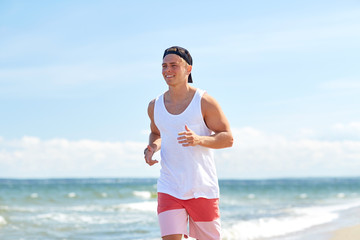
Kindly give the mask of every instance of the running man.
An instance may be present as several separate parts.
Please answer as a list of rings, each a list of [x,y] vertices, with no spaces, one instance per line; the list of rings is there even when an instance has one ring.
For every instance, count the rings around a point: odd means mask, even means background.
[[[161,165],[160,176],[157,183],[158,199],[158,216],[162,239],[167,240],[181,240],[183,235],[187,238],[189,236],[201,240],[221,240],[221,231],[219,207],[219,188],[212,149],[230,148],[234,142],[228,121],[216,100],[204,91],[191,86],[192,80],[191,72],[192,68],[192,58],[189,52],[181,47],[171,47],[166,49],[163,56],[162,73],[169,90],[150,102],[148,108],[151,132],[149,138],[149,144],[144,151],[144,157],[147,164],[151,166],[159,162],[153,159],[153,154],[161,148]]]

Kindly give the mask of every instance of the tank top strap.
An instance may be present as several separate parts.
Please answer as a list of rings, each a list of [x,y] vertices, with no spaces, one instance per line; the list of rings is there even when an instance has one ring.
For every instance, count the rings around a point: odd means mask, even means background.
[[[198,94],[201,98],[206,92],[206,91],[201,89],[197,89],[196,94]]]
[[[199,108],[199,109],[201,113],[201,100],[203,96],[206,92],[205,90],[197,89],[193,100],[194,100],[193,103],[194,101],[194,105],[193,107]]]

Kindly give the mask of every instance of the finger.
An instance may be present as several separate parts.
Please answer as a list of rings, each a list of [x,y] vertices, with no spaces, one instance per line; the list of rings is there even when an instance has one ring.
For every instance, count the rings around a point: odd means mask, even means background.
[[[159,162],[156,160],[151,160],[148,164],[151,166]]]
[[[147,164],[148,163],[151,161],[153,160],[151,159],[152,157],[152,155],[148,155],[149,150],[144,157]]]
[[[186,131],[191,131],[186,124],[185,127]]]
[[[191,139],[185,139],[183,140],[179,140],[178,143],[180,144],[182,144],[185,145],[183,144],[188,145],[193,145],[194,141]]]
[[[147,147],[148,151],[152,152],[153,150],[150,146],[149,144]]]
[[[181,136],[183,137],[178,137],[177,140],[180,141],[185,141],[190,139],[192,137],[186,136]]]
[[[179,138],[182,138],[180,137],[185,138],[189,136],[191,136],[194,134],[191,132],[183,132],[185,133],[180,133],[178,134]]]

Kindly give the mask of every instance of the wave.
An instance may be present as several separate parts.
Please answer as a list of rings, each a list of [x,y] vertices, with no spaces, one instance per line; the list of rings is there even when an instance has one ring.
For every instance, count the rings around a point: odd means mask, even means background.
[[[32,193],[31,195],[30,193],[30,198],[34,199],[39,198],[39,194],[37,193]]]
[[[48,222],[49,220],[64,224],[74,223],[75,224],[101,224],[118,223],[119,221],[118,219],[112,218],[114,219],[108,218],[110,217],[105,218],[102,216],[96,216],[80,214],[70,213],[72,214],[66,213],[48,213],[44,214],[40,214],[33,218],[38,222]]]
[[[144,202],[140,202],[126,203],[115,205],[108,206],[98,205],[86,205],[74,206],[67,208],[66,209],[70,211],[81,212],[119,212],[129,211],[152,212],[156,212],[157,210],[157,202],[155,201],[146,201]]]
[[[41,213],[29,216],[27,218],[28,221],[36,222],[40,224],[47,224],[50,222],[56,222],[65,225],[70,224],[74,224],[78,226],[82,226],[88,224],[94,225],[109,224],[124,224],[129,225],[137,223],[140,221],[145,221],[144,217],[138,217],[143,215],[147,212],[155,217],[149,220],[152,221],[155,219],[157,206],[157,202],[153,201],[154,202],[149,201],[147,202],[143,202],[122,204],[109,206],[93,205],[83,205],[68,207],[61,209],[61,212],[55,212]],[[102,214],[106,212],[111,212],[115,214]],[[120,216],[125,216],[125,218],[119,217]],[[146,221],[149,221],[147,218]]]
[[[156,212],[157,210],[157,202],[155,201],[145,201],[147,202],[131,203],[118,205],[118,207],[122,208],[126,210],[132,210],[148,212]]]
[[[6,225],[7,223],[7,222],[4,217],[0,216],[0,227],[2,225]]]
[[[39,211],[35,208],[25,207],[10,206],[12,207],[6,206],[0,206],[0,210],[1,210],[5,212],[16,212],[31,213]]]
[[[133,191],[132,194],[137,197],[139,197],[145,199],[150,199],[152,197],[152,193],[149,191]]]
[[[110,208],[112,207],[109,207],[101,205],[81,205],[77,206],[74,206],[65,208],[65,210],[75,212],[109,212],[113,212],[115,211]]]
[[[109,213],[114,212],[126,212],[130,210],[130,211],[151,212],[156,212],[157,208],[157,201],[145,201],[141,202],[135,202],[125,203],[113,205],[100,205],[102,204],[96,205],[95,204],[89,205],[83,205],[71,206],[63,208],[62,210],[66,212],[79,212],[94,213],[99,212],[97,213],[105,212]]]
[[[330,206],[320,207],[296,208],[287,210],[292,214],[291,216],[274,218],[263,218],[245,221],[241,221],[237,222],[228,228],[223,228],[223,239],[226,240],[234,239],[243,240],[249,240],[267,238],[282,236],[293,233],[305,230],[312,227],[331,222],[339,217],[339,211],[346,210],[360,206],[360,202],[356,202],[347,204]]]
[[[80,225],[89,224],[105,224],[122,223],[121,220],[116,217],[117,216],[109,217],[97,216],[81,214],[71,213],[44,213],[46,214],[41,214],[33,217],[33,221],[34,221],[40,224],[44,223],[48,224],[50,222],[48,221],[64,224],[74,224],[78,226]]]
[[[122,212],[130,212],[128,211],[137,212],[143,212],[156,213],[157,209],[157,201],[143,201],[141,202],[134,202],[117,204],[113,205],[93,204],[78,205],[72,206],[53,207],[48,209],[50,211],[55,211],[62,212],[66,215],[70,212],[84,213],[93,214],[109,213]],[[44,217],[48,217],[51,215],[41,215],[44,209],[40,206],[36,207],[36,206],[32,207],[4,206],[0,206],[0,211],[12,213],[36,214],[40,214],[40,216]],[[61,217],[65,215],[53,215],[58,220],[61,222]],[[4,219],[0,217],[0,223],[4,223]]]
[[[331,213],[324,215],[313,215],[297,217],[269,218],[263,218],[255,220],[247,221],[241,221],[233,225],[231,228],[223,230],[224,236],[223,234],[224,240],[230,239],[247,240],[267,238],[289,234],[295,232],[301,231],[311,227],[333,221],[338,217],[338,214]]]
[[[77,194],[73,192],[71,192],[67,194],[67,197],[70,198],[76,198],[77,196]]]

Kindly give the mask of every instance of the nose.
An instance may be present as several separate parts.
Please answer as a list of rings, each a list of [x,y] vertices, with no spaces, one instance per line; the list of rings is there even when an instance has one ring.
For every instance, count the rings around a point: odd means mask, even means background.
[[[170,67],[163,67],[162,72],[165,73],[170,72],[171,68],[170,70]]]

